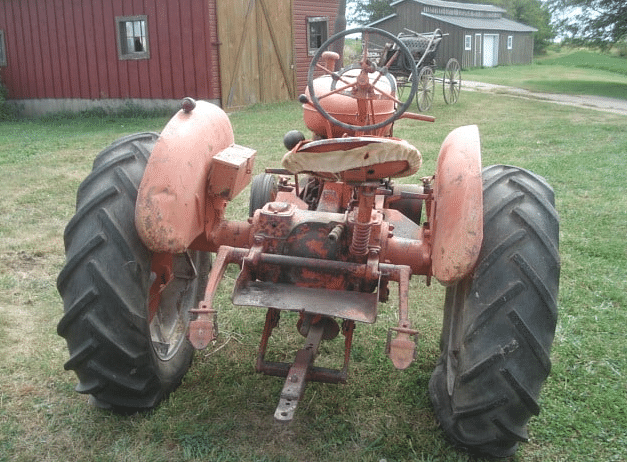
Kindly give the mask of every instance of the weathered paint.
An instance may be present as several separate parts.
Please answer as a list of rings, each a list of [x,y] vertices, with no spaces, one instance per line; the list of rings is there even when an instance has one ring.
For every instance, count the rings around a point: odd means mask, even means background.
[[[477,126],[471,125],[455,129],[446,138],[440,150],[435,177],[433,217],[431,217],[433,241],[431,258],[433,274],[440,282],[446,285],[451,284],[461,279],[469,273],[475,265],[481,246],[483,235],[483,217],[481,161],[479,134]]]
[[[181,110],[171,119],[164,129],[154,148],[145,171],[138,193],[135,218],[136,227],[140,237],[146,246],[156,252],[180,253],[186,249],[196,238],[204,233],[206,228],[211,230],[217,223],[208,223],[219,218],[219,213],[207,213],[207,209],[224,207],[224,200],[219,196],[207,195],[207,183],[213,158],[234,143],[233,132],[227,115],[218,107],[208,102],[198,101],[195,108],[189,113]]]

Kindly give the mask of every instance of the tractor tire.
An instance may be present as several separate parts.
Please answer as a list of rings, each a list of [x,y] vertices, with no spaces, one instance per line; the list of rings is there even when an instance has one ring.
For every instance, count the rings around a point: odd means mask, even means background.
[[[158,136],[152,132],[122,138],[100,153],[95,160],[92,171],[78,188],[76,213],[67,225],[64,235],[66,263],[57,280],[57,287],[64,304],[64,314],[57,327],[58,334],[66,339],[70,357],[64,366],[66,370],[74,370],[79,380],[75,391],[91,395],[93,404],[124,414],[151,409],[177,388],[191,363],[194,351],[186,336],[189,319],[188,309],[196,306],[203,293],[210,264],[210,255],[203,252],[189,252],[178,255],[154,254],[146,248],[137,235],[134,222],[137,193],[147,162]],[[172,278],[167,283],[158,269],[165,265],[170,269]]]
[[[557,300],[560,266],[558,247],[559,218],[554,206],[554,192],[544,179],[526,170],[507,166],[493,166],[483,169],[484,234],[481,252],[473,273],[446,290],[440,358],[429,383],[429,390],[436,415],[441,427],[454,445],[470,452],[493,457],[508,457],[515,453],[519,442],[528,440],[527,421],[541,410],[538,401],[541,386],[551,370],[550,353],[557,321]]]
[[[249,217],[253,216],[256,210],[261,209],[266,204],[273,201],[276,197],[278,190],[277,182],[275,176],[267,173],[263,173],[254,176],[251,183],[251,189],[249,201]]]

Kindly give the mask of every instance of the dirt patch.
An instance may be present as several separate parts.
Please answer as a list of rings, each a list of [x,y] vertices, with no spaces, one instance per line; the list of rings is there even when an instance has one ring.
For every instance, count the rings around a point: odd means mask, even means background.
[[[588,95],[571,95],[533,92],[518,88],[472,81],[464,81],[462,84],[462,90],[503,94],[514,97],[540,100],[558,104],[596,110],[627,116],[627,100]]]

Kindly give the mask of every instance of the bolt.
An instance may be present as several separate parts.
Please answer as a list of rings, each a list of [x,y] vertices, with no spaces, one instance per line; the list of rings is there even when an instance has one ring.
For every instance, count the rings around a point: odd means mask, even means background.
[[[181,104],[181,107],[185,113],[190,113],[196,106],[196,102],[194,99],[190,97],[185,97],[187,98],[184,98]]]

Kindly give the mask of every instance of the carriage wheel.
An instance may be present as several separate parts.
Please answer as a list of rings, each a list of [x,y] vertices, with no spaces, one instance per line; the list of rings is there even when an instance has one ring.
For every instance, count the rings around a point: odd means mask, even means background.
[[[458,100],[461,88],[461,68],[459,63],[455,58],[451,58],[447,63],[444,73],[443,86],[443,91],[444,99],[447,104],[455,104]]]
[[[412,84],[413,74],[411,74],[407,77],[403,76],[396,77],[397,92],[398,98],[402,100],[405,95],[405,90],[410,91]]]
[[[433,71],[431,67],[425,66],[420,71],[418,75],[418,87],[416,95],[417,105],[419,110],[424,112],[431,108],[434,96],[435,80]]]

